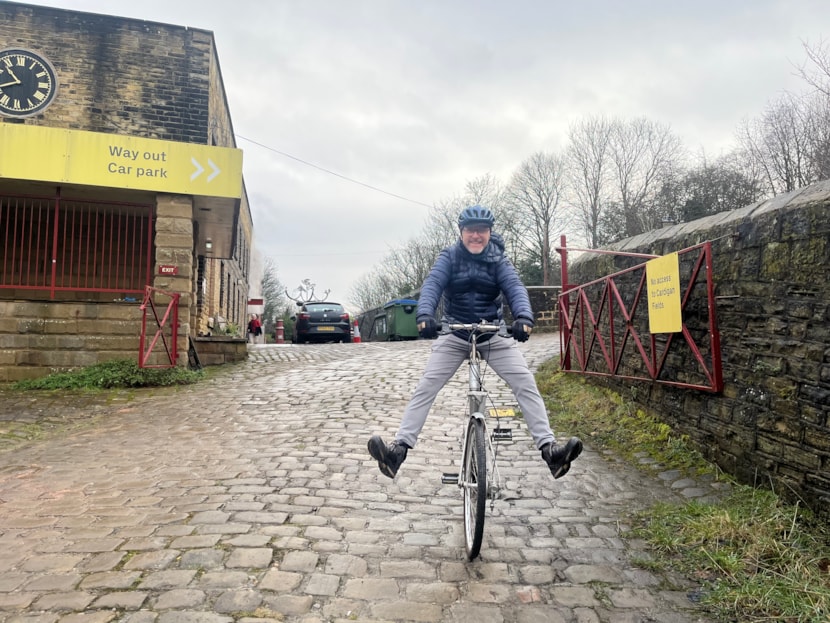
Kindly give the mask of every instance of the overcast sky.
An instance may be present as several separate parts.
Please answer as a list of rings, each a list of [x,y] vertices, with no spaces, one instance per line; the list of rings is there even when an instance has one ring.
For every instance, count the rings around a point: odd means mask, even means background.
[[[490,173],[505,183],[523,160],[536,152],[562,150],[570,123],[592,116],[644,117],[671,125],[690,151],[716,156],[734,145],[734,132],[742,119],[758,117],[768,102],[784,91],[805,89],[794,68],[806,60],[802,44],[830,39],[830,0],[510,0],[197,0],[45,0],[30,3],[201,28],[214,33],[238,146],[244,150],[244,176],[253,215],[257,251],[276,260],[281,281],[292,291],[306,278],[317,284],[317,293],[347,304],[354,282],[380,264],[387,251],[421,230],[432,204],[463,194],[466,182]]]

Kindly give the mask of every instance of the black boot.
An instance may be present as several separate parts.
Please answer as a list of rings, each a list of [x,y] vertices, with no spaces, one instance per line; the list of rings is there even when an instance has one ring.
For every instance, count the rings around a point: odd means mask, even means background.
[[[576,437],[572,437],[565,445],[550,443],[545,446],[541,449],[541,453],[542,457],[548,465],[553,477],[557,479],[565,475],[570,470],[571,461],[575,460],[581,453],[583,445],[580,439]]]
[[[371,456],[378,461],[378,465],[381,472],[389,478],[394,478],[400,466],[406,458],[407,454],[408,446],[398,441],[394,441],[386,445],[380,436],[375,435],[371,437],[368,443],[368,449]]]

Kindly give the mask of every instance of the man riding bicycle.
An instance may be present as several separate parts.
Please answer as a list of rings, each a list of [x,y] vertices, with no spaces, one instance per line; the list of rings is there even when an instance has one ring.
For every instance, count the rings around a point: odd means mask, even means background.
[[[515,319],[512,328],[512,337],[521,343],[528,339],[534,325],[529,296],[516,270],[504,253],[504,241],[492,230],[495,220],[493,213],[485,207],[473,206],[464,209],[459,216],[460,241],[442,251],[423,284],[417,307],[416,320],[420,335],[425,338],[436,338],[438,331],[435,314],[439,301],[443,295],[445,319],[451,323],[502,323],[502,296],[506,300]],[[564,476],[583,449],[581,440],[574,436],[566,444],[558,444],[550,427],[545,405],[524,357],[513,340],[499,339],[487,335],[479,338],[481,355],[511,389],[518,403],[535,444],[555,479]],[[380,436],[372,436],[368,443],[369,452],[384,475],[394,478],[409,449],[414,448],[437,394],[452,377],[469,354],[468,335],[461,330],[438,337],[424,372],[406,408],[394,440],[386,445]]]

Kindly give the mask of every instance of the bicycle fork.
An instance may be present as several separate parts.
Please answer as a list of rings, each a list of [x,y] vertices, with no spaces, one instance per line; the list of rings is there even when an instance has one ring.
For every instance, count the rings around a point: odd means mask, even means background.
[[[486,418],[484,414],[487,407],[488,394],[484,389],[481,376],[478,354],[473,349],[469,366],[468,418],[477,418],[483,423],[487,448],[487,455],[490,460],[487,466],[489,475],[487,479],[487,496],[490,500],[492,509],[501,487],[501,477],[498,469],[496,447],[499,441],[512,441],[512,429],[496,426],[492,432],[488,430]],[[442,484],[454,484],[462,487],[467,484],[460,482],[459,473],[443,473],[441,478]],[[462,458],[464,454],[464,446],[467,436],[467,429],[471,424],[468,419],[462,438]]]

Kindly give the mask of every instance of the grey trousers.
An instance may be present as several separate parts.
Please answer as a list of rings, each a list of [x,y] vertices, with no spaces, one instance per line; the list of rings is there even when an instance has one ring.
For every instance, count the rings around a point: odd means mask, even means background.
[[[492,368],[510,387],[519,405],[537,449],[555,440],[548,418],[547,411],[532,374],[515,340],[495,336],[480,345],[479,352]],[[460,366],[469,357],[469,346],[467,341],[450,334],[440,336],[434,344],[424,372],[405,410],[395,439],[413,448],[426,421],[430,409],[438,393],[453,376]]]

